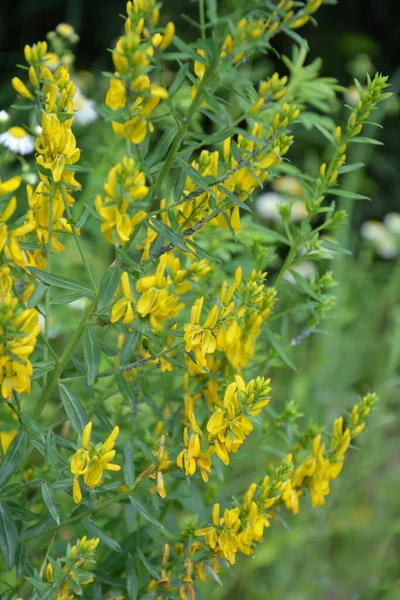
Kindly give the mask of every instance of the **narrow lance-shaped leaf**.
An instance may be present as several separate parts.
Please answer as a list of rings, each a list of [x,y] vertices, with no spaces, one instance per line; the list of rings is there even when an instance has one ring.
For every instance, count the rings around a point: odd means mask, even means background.
[[[85,363],[87,371],[87,380],[89,385],[92,385],[94,382],[98,373],[100,362],[101,357],[101,353],[99,343],[95,335],[94,336],[89,327],[87,327],[84,333],[83,338],[83,350]]]
[[[60,517],[58,508],[54,492],[52,488],[51,488],[46,482],[42,484],[42,494],[44,502],[50,514],[58,525],[60,524]]]
[[[139,547],[136,547],[136,549],[140,559],[149,573],[150,573],[153,578],[157,580],[159,579],[159,575],[153,566],[151,565],[142,552]]]
[[[25,432],[20,432],[12,441],[7,451],[0,466],[0,487],[4,485],[9,478],[15,473],[25,458],[27,441],[27,436]]]
[[[125,442],[124,447],[124,457],[123,472],[124,480],[126,484],[129,488],[133,487],[135,480],[135,471],[131,448],[128,442]]]
[[[130,495],[129,499],[132,504],[136,508],[143,518],[144,518],[151,523],[164,530],[164,526],[158,521],[153,517],[150,514],[144,506],[135,498],[131,496]]]
[[[120,545],[101,529],[90,520],[84,519],[83,523],[89,534],[94,537],[99,538],[104,545],[117,552],[121,552],[121,548]]]
[[[127,586],[127,590],[129,595],[130,600],[137,600],[138,594],[138,585],[136,573],[134,569],[134,563],[132,555],[128,554],[126,565]]]
[[[120,281],[121,271],[119,266],[115,266],[108,268],[103,277],[100,284],[100,296],[99,309],[106,307],[108,303],[114,295]]]
[[[0,550],[6,564],[8,570],[10,570],[14,567],[18,533],[11,513],[6,503],[0,500]]]
[[[81,293],[86,296],[92,296],[92,290],[70,279],[55,276],[40,270],[33,267],[28,267],[28,270],[38,279],[44,283],[44,284],[63,289],[68,289],[72,291],[82,292]]]
[[[66,386],[62,384],[59,384],[60,393],[62,402],[68,418],[75,431],[81,436],[83,429],[89,420],[85,410],[82,405],[78,400]]]
[[[297,372],[297,369],[293,362],[287,354],[281,342],[276,335],[271,332],[268,327],[264,327],[269,341],[280,357],[290,368]]]

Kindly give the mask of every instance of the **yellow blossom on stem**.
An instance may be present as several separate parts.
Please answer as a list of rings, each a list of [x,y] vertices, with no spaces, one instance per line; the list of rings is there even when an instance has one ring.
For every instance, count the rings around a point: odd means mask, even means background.
[[[115,427],[105,442],[95,445],[91,442],[92,422],[89,422],[84,428],[82,433],[81,446],[74,454],[71,459],[70,470],[74,477],[73,486],[73,496],[75,503],[79,503],[82,499],[82,495],[79,480],[82,475],[84,483],[91,489],[101,485],[104,471],[119,471],[121,467],[111,462],[115,456],[116,452],[114,448],[116,439],[119,433],[119,426]]]

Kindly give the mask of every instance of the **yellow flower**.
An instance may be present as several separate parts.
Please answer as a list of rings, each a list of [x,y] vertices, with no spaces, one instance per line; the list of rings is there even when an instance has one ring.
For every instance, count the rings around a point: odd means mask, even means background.
[[[114,448],[116,439],[119,433],[118,425],[115,427],[105,442],[94,446],[91,442],[92,422],[89,422],[84,428],[81,441],[82,445],[74,454],[71,459],[70,470],[74,477],[73,486],[73,498],[76,504],[82,500],[82,495],[79,481],[79,477],[83,476],[84,483],[92,489],[102,484],[103,471],[119,471],[121,467],[111,462],[115,456],[116,452]]]
[[[71,165],[77,162],[80,157],[80,151],[76,146],[76,140],[70,128],[66,125],[69,121],[60,122],[56,114],[44,112],[42,119],[42,134],[37,138],[36,145],[36,149],[40,155],[37,159],[38,164],[51,171],[55,182],[67,181],[64,170],[67,165]]]
[[[216,454],[224,464],[229,464],[229,453],[235,453],[253,429],[252,423],[247,415],[254,416],[258,415],[262,408],[270,401],[266,396],[270,390],[269,381],[262,378],[250,381],[247,387],[242,378],[237,375],[234,382],[228,385],[223,400],[223,408],[217,408],[208,421],[207,426],[210,441],[214,441]]]
[[[154,275],[146,276],[139,279],[136,285],[136,289],[141,295],[137,303],[137,310],[141,317],[149,316],[151,325],[156,329],[163,329],[161,324],[165,319],[176,317],[185,306],[180,301],[178,293],[184,293],[189,287],[182,280],[186,272],[180,268],[179,260],[165,254],[161,257]],[[170,275],[164,275],[168,267],[170,270]]]
[[[112,126],[114,133],[122,136],[130,141],[135,144],[139,144],[143,142],[147,132],[147,123],[145,119],[137,117],[137,118],[130,119],[124,123],[120,123],[116,121],[112,121]]]
[[[20,186],[22,180],[20,176],[14,176],[6,181],[2,182],[0,178],[0,197],[9,193],[12,193],[17,190]],[[1,219],[3,221],[7,221],[9,217],[5,218],[4,216],[4,212]]]
[[[165,50],[171,43],[173,38],[175,34],[175,27],[173,22],[168,22],[166,26],[166,29],[164,35],[162,36],[162,40],[159,46],[158,46],[161,51]]]
[[[40,330],[38,322],[38,312],[34,309],[21,309],[17,299],[11,295],[10,282],[10,268],[4,265],[1,270],[0,286],[0,382],[1,386],[0,393],[2,398],[9,399],[14,391],[30,395],[31,384],[30,380],[33,371],[29,356],[33,353]]]
[[[185,474],[187,477],[195,474],[197,468],[199,468],[204,482],[207,482],[212,465],[211,456],[213,453],[213,448],[209,448],[203,454],[201,449],[200,434],[196,432],[191,433],[190,438],[188,434],[188,428],[185,426],[184,433],[184,440],[185,448],[180,453],[177,458],[177,465],[184,470]]]
[[[163,500],[167,496],[165,488],[163,472],[167,470],[173,463],[169,459],[168,453],[165,448],[165,435],[162,435],[160,441],[158,449],[156,453],[154,453],[158,460],[158,463],[155,469],[156,472],[149,475],[150,479],[156,479],[156,486],[155,490],[149,490],[152,491],[156,491]],[[149,468],[153,469],[154,465]]]
[[[110,86],[107,92],[105,103],[110,109],[116,110],[124,107],[126,102],[126,88],[124,82],[120,79],[114,78],[110,80]]]
[[[124,324],[128,324],[132,322],[134,315],[133,311],[134,299],[129,281],[129,276],[127,272],[123,272],[121,276],[119,289],[116,291],[122,295],[113,306],[110,320],[112,324],[122,319]]]
[[[23,97],[30,100],[33,100],[33,96],[26,86],[25,85],[21,80],[21,79],[17,77],[13,77],[11,81],[13,87],[17,93],[18,94]]]
[[[218,308],[215,304],[210,311],[203,325],[199,325],[204,301],[204,296],[195,301],[191,309],[190,318],[190,322],[184,326],[184,331],[185,351],[189,352],[193,351],[197,362],[200,367],[206,366],[206,355],[214,353],[217,347],[216,339],[218,332],[217,324],[218,320]]]

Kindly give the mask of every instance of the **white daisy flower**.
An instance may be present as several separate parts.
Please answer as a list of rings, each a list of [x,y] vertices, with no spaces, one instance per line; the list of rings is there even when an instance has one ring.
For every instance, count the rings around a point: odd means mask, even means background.
[[[384,225],[389,231],[391,233],[396,236],[400,236],[400,213],[389,213],[385,216],[384,221]]]
[[[372,242],[376,242],[381,239],[386,238],[387,232],[385,228],[381,222],[376,220],[370,220],[363,223],[361,227],[361,236],[365,239]]]
[[[256,209],[260,217],[264,218],[264,219],[273,221],[277,221],[281,220],[281,217],[278,208],[281,205],[287,205],[288,201],[280,195],[275,193],[270,192],[261,195],[257,198],[256,203]]]
[[[395,221],[396,213],[389,213],[385,219],[385,225],[379,221],[368,221],[364,223],[361,228],[361,234],[363,238],[373,243],[373,245],[377,254],[381,257],[388,260],[396,257],[399,249],[394,235]],[[399,227],[399,222],[396,226]],[[390,227],[394,228],[391,231]]]
[[[6,123],[8,122],[10,118],[9,114],[5,110],[1,110],[0,113],[0,123]]]
[[[34,138],[26,132],[23,128],[18,126],[14,126],[7,130],[7,131],[0,135],[0,143],[7,148],[12,151],[19,154],[24,155],[32,153],[34,150]]]
[[[84,126],[88,125],[98,119],[98,113],[94,110],[95,100],[89,99],[80,92],[78,87],[73,101],[75,110],[74,121],[79,125]]]
[[[393,237],[388,231],[385,238],[382,238],[376,241],[375,246],[376,253],[382,258],[388,260],[392,259],[396,257],[398,253],[398,246],[395,239]]]

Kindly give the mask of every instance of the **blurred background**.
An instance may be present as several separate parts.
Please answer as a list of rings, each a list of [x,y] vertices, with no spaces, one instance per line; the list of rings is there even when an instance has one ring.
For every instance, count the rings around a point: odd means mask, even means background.
[[[291,399],[327,425],[366,392],[377,391],[380,398],[378,409],[361,440],[362,451],[351,453],[340,478],[334,482],[326,506],[312,511],[305,502],[300,516],[288,518],[284,527],[278,523],[265,532],[265,540],[253,557],[242,557],[235,568],[223,573],[224,586],[220,587],[213,581],[203,586],[203,597],[208,600],[320,600],[400,600],[400,453],[399,436],[400,370],[400,220],[400,126],[398,93],[400,89],[399,41],[400,35],[400,4],[391,0],[339,0],[338,5],[323,7],[318,13],[318,28],[309,25],[301,31],[311,47],[309,58],[323,57],[322,75],[336,78],[348,90],[339,97],[349,104],[354,103],[353,77],[365,83],[367,73],[378,71],[389,75],[394,96],[373,116],[385,129],[374,133],[385,145],[379,146],[356,145],[351,160],[366,163],[366,169],[349,174],[342,187],[370,196],[373,202],[342,202],[351,217],[343,239],[352,254],[335,260],[333,266],[334,275],[339,282],[337,308],[320,335],[311,335],[293,349],[293,357],[300,370],[296,377],[284,370],[273,373],[273,400],[278,411]],[[123,2],[112,0],[21,0],[17,2],[2,0],[0,8],[0,110],[7,108],[15,97],[9,81],[15,73],[15,64],[23,62],[22,46],[44,39],[47,32],[61,22],[73,24],[79,36],[76,66],[85,94],[100,101],[104,98],[105,82],[97,77],[101,70],[111,70],[111,62],[105,48],[111,48],[120,31],[120,20],[117,15],[124,10]],[[249,442],[226,483],[227,497],[237,486],[238,476],[242,490],[268,463],[268,436],[265,432]],[[299,167],[312,169],[319,159],[324,140],[316,134],[304,131],[297,136],[290,158]],[[197,18],[197,2],[170,0],[164,3],[163,20],[174,20],[181,36],[194,37],[195,33],[180,16],[181,11]],[[107,143],[107,134],[93,126],[78,133],[79,144],[83,149]],[[91,179],[84,193],[90,196],[102,180],[101,166]],[[291,55],[291,42],[280,36],[276,45],[280,52]],[[263,216],[255,215],[259,222],[278,227],[273,214],[267,211]],[[239,4],[231,0],[218,0],[221,12]],[[276,58],[266,69],[284,71]],[[261,460],[254,461],[255,451]]]

